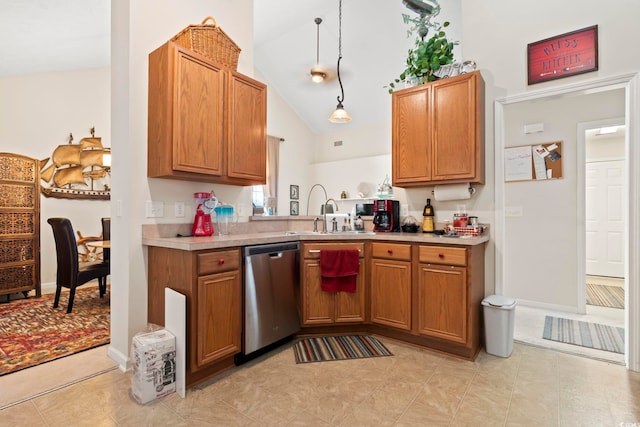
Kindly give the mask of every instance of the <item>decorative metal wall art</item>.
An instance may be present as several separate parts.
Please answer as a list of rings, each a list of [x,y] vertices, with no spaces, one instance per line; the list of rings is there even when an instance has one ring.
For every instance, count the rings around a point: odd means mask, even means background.
[[[79,143],[73,144],[73,135],[69,134],[69,143],[55,148],[50,158],[46,158],[40,162],[41,168],[41,192],[47,197],[71,199],[99,199],[106,200],[110,199],[110,183],[111,155],[110,148],[103,147],[100,137],[95,137],[95,128],[90,128],[91,136],[82,138]]]

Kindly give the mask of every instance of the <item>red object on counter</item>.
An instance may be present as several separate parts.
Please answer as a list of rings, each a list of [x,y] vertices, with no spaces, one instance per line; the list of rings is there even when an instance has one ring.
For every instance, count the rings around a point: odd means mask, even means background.
[[[199,204],[197,208],[192,229],[192,236],[210,236],[214,233],[214,229],[212,223],[210,214],[205,214],[202,208],[202,204]]]

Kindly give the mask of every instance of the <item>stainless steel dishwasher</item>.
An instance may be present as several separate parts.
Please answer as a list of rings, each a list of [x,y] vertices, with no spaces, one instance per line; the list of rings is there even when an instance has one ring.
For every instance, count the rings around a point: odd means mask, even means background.
[[[289,242],[245,247],[244,328],[243,354],[248,355],[290,336],[300,330],[300,320],[296,300],[299,293],[299,242]]]

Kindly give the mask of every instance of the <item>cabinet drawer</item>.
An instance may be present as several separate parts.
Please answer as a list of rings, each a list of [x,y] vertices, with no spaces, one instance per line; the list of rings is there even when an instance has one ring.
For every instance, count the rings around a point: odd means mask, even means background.
[[[420,246],[419,255],[419,261],[422,263],[429,263],[462,266],[466,266],[466,248],[460,248],[437,246]]]
[[[364,243],[306,243],[302,245],[303,255],[304,259],[319,259],[320,255],[320,250],[329,250],[352,249],[357,249],[360,253],[360,257],[364,257]]]
[[[377,243],[372,243],[372,257],[377,258],[411,261],[411,245],[405,244],[401,244],[385,243],[379,242]]]
[[[232,270],[240,268],[240,253],[239,249],[230,250],[211,252],[201,253],[197,255],[198,275],[203,275]]]

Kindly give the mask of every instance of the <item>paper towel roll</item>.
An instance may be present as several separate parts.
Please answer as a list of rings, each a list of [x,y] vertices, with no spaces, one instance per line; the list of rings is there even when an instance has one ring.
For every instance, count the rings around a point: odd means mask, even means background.
[[[461,200],[465,199],[469,199],[471,195],[469,182],[463,184],[441,185],[436,185],[434,189],[434,197],[436,201]]]

